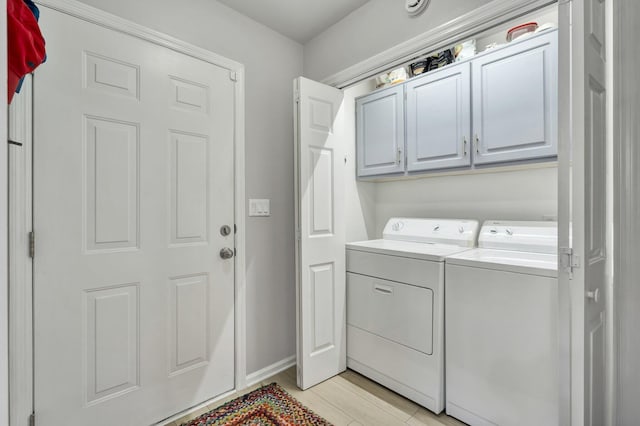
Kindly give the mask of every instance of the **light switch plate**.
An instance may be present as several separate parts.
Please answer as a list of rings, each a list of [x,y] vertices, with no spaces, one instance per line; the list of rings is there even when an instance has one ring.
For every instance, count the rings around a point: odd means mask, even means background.
[[[266,217],[270,216],[270,199],[249,199],[249,217]]]

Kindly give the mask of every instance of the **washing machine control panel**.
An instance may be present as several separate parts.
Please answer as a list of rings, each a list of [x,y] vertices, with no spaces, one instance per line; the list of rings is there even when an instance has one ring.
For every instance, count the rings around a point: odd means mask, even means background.
[[[557,253],[557,222],[523,221],[486,221],[483,225],[479,235],[479,247],[503,250],[535,252],[552,254]]]

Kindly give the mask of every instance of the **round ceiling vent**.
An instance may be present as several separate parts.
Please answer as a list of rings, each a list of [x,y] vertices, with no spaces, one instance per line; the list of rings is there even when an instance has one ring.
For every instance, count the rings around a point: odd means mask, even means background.
[[[429,4],[431,0],[406,0],[405,8],[409,15],[413,16],[417,15],[421,13],[426,9]]]

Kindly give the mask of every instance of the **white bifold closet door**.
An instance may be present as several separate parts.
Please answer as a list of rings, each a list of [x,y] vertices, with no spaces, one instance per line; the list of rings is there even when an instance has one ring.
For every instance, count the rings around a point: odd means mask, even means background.
[[[234,226],[234,84],[228,70],[119,32],[43,7],[41,21],[47,39],[48,59],[35,75],[34,194],[34,225],[36,240],[34,291],[35,337],[35,409],[38,426],[112,425],[148,425],[228,391],[234,389],[234,261],[220,258],[221,247],[234,247],[234,235],[222,236],[218,229],[224,225]]]
[[[296,99],[295,112],[296,166],[295,188],[296,196],[297,340],[297,383],[300,388],[306,389],[346,370],[346,290],[344,196],[345,143],[343,91],[300,77],[294,81]]]
[[[560,23],[560,98],[561,148],[559,158],[559,243],[562,250],[559,276],[561,311],[561,345],[563,349],[560,368],[561,382],[561,424],[597,426],[606,424],[606,310],[605,291],[607,254],[607,215],[606,162],[607,91],[606,64],[607,58],[605,34],[608,23],[606,17],[606,3],[612,0],[570,0],[559,3]]]

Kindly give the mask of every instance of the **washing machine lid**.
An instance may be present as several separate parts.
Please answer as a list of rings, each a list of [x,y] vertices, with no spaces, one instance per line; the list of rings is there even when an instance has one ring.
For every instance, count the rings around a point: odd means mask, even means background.
[[[558,258],[556,254],[551,254],[478,248],[451,255],[446,258],[447,265],[455,265],[517,273],[550,277],[558,277]]]
[[[474,247],[480,224],[474,220],[433,219],[411,218],[391,218],[387,223],[383,232],[383,239],[350,243],[346,245],[347,249],[414,258],[423,260],[444,261],[445,257]]]
[[[532,253],[557,254],[558,238],[558,231],[557,222],[519,221],[495,221],[485,221],[480,232],[478,246],[480,248],[486,248],[500,250],[520,251]]]

